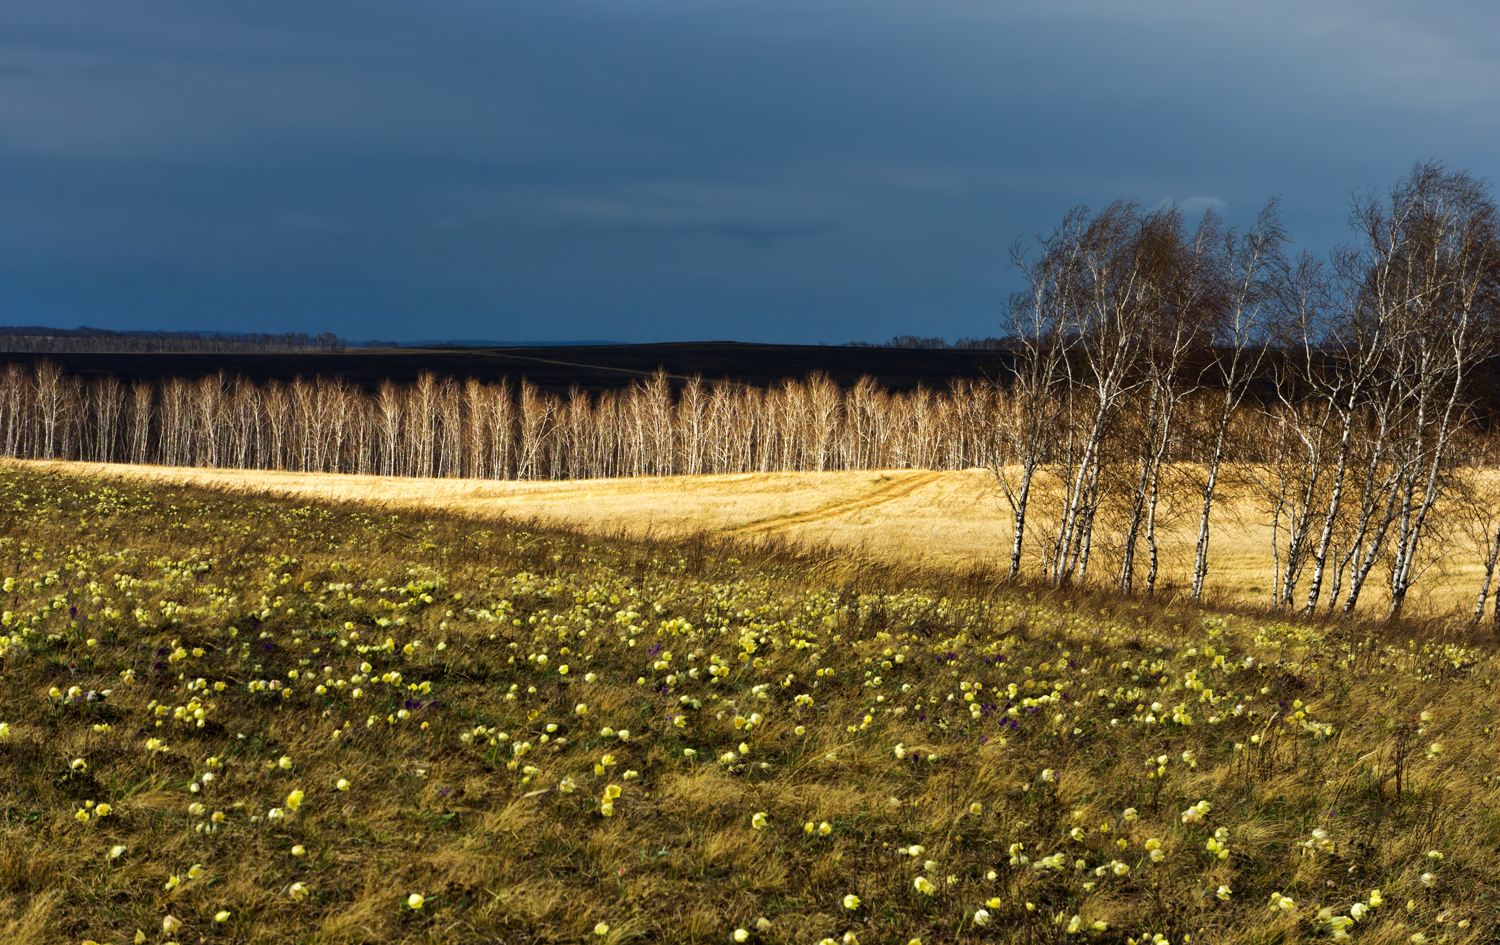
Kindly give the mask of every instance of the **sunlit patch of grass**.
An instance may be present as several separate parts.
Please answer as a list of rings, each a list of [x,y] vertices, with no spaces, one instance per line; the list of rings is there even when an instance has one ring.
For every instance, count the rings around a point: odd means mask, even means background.
[[[767,544],[857,553],[859,559],[938,572],[1002,571],[1011,541],[1011,519],[989,470],[882,470],[737,474],[560,481],[510,481],[382,477],[358,475],[46,461],[21,466],[166,485],[202,485],[239,494],[274,495],[312,501],[355,502],[372,509],[444,511],[490,521],[528,522],[583,531],[597,536],[684,540],[703,535],[726,537],[764,550]],[[1256,471],[1240,469],[1232,485],[1225,485],[1215,507],[1206,593],[1216,605],[1266,609],[1272,589],[1271,527],[1265,499],[1244,484]],[[1429,615],[1468,614],[1482,579],[1483,553],[1468,537],[1459,511],[1439,504],[1433,524],[1444,540],[1412,591],[1409,614]],[[1190,585],[1196,540],[1198,497],[1189,494],[1169,496],[1159,514],[1163,598],[1182,598]],[[1105,528],[1098,536],[1091,573],[1106,588],[1116,579],[1120,559]],[[1374,580],[1361,597],[1361,610],[1382,615],[1388,598],[1384,581]],[[1058,498],[1057,483],[1047,478],[1038,484],[1039,510]],[[1481,473],[1480,486],[1500,490],[1500,472]],[[1030,529],[1037,543],[1056,531],[1050,523]],[[1035,573],[1040,545],[1032,544],[1025,566]],[[839,573],[855,566],[840,560]]]

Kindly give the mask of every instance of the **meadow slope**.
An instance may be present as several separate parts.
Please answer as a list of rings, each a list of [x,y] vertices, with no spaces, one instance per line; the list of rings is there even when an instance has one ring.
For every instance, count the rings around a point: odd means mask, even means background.
[[[909,470],[765,473],[559,481],[507,481],[392,477],[48,461],[19,465],[164,484],[205,486],[242,492],[321,500],[357,501],[384,508],[440,510],[487,518],[579,529],[595,534],[671,538],[708,534],[743,540],[768,539],[810,547],[838,549],[887,563],[957,571],[1001,568],[1009,552],[1012,530],[1009,514],[991,473],[981,469],[942,472]],[[1270,527],[1262,502],[1245,491],[1226,488],[1214,514],[1208,593],[1222,604],[1265,608],[1271,585]],[[1480,582],[1482,551],[1465,529],[1439,515],[1428,544],[1432,552],[1409,600],[1411,614],[1469,613]],[[1186,509],[1162,509],[1163,589],[1168,600],[1189,585],[1196,533],[1196,504]],[[1361,602],[1365,613],[1382,614],[1387,596],[1378,570]],[[1096,574],[1113,575],[1118,555],[1103,536],[1098,542]],[[1041,537],[1052,527],[1039,507],[1030,533]]]
[[[18,945],[160,943],[789,942],[1265,943],[1347,939],[1371,943],[1492,942],[1500,932],[1500,767],[1493,749],[1500,712],[1496,654],[1476,644],[1381,637],[1352,624],[1331,628],[1199,611],[984,590],[978,582],[902,586],[880,568],[697,541],[650,543],[589,537],[441,513],[336,505],[8,467],[0,480],[0,940]]]

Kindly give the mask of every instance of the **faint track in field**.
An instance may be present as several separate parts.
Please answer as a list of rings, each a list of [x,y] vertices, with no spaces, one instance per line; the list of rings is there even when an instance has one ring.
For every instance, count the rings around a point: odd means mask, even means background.
[[[926,486],[937,482],[942,476],[941,472],[926,471],[908,474],[882,483],[862,493],[799,512],[759,520],[725,530],[726,534],[737,536],[765,535],[801,525],[813,524],[874,508],[911,495]]]

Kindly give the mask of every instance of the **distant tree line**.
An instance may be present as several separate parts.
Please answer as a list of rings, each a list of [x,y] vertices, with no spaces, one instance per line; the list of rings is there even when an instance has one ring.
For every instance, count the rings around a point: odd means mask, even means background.
[[[32,326],[0,326],[0,352],[42,354],[81,353],[143,353],[336,352],[344,350],[345,342],[333,333],[310,334],[298,332],[282,333],[226,333],[187,331],[122,331],[90,328],[62,329]]]
[[[554,479],[737,472],[890,468],[962,468],[982,465],[989,454],[987,415],[996,411],[1000,389],[987,383],[958,380],[947,390],[889,394],[869,379],[844,389],[820,375],[768,389],[690,379],[677,388],[663,372],[619,391],[552,395],[527,382],[491,384],[424,374],[413,384],[382,383],[371,393],[335,377],[254,383],[223,374],[192,380],[169,378],[125,384],[114,378],[85,378],[67,374],[50,361],[0,367],[0,456],[175,465],[497,479]]]
[[[1007,348],[1006,338],[989,337],[979,338],[965,337],[953,342],[941,337],[926,337],[911,335],[898,335],[881,344],[862,341],[850,342],[849,347],[880,347],[913,350],[1003,350]]]

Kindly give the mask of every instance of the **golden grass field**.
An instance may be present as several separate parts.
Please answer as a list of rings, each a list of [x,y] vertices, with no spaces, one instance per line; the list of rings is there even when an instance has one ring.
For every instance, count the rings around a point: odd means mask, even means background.
[[[364,476],[360,475],[42,461],[22,465],[81,474],[326,501],[356,501],[396,509],[431,509],[579,530],[589,534],[665,538],[707,534],[750,540],[767,538],[805,547],[825,547],[852,552],[885,563],[948,570],[995,569],[1006,563],[1012,533],[1009,515],[991,472],[981,469],[942,472],[905,470],[767,473],[530,482]],[[1266,514],[1255,499],[1230,495],[1218,503],[1212,526],[1209,595],[1223,604],[1257,607],[1267,605],[1271,583],[1270,530]],[[1441,550],[1410,595],[1411,614],[1467,613],[1479,585],[1481,553],[1456,529],[1430,545]],[[1169,597],[1189,584],[1197,518],[1191,513],[1178,515],[1163,533],[1163,582]],[[1384,605],[1384,584],[1376,573],[1363,599],[1363,608],[1372,612]],[[1112,575],[1107,550],[1101,570]],[[1045,527],[1038,516],[1033,535]]]

